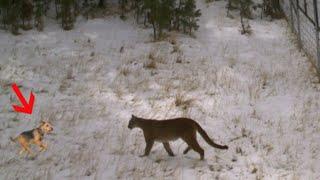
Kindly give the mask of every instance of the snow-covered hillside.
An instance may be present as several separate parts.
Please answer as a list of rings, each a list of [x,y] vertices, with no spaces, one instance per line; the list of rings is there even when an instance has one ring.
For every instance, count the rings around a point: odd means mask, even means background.
[[[54,21],[46,25],[44,32],[28,31],[19,36],[13,36],[6,32],[0,32],[0,170],[0,179],[227,179],[320,179],[320,84],[309,61],[295,46],[293,37],[284,20],[270,22],[258,19],[250,21],[253,31],[251,36],[240,35],[239,19],[226,18],[225,1],[212,2],[209,6],[201,2],[197,4],[202,11],[200,26],[195,39],[176,33],[171,33],[167,41],[151,42],[153,30],[140,27],[131,20],[123,21],[116,17],[86,21],[80,20],[73,31],[63,32]],[[199,161],[199,155],[192,151],[186,155],[181,154],[187,144],[180,140],[170,143],[176,157],[169,157],[160,143],[155,144],[149,157],[139,158],[143,152],[145,144],[142,132],[137,129],[130,131],[127,126],[132,113],[145,118],[164,119],[183,116],[195,119],[217,143],[229,145],[229,150],[225,151],[212,148],[199,136],[199,142],[205,151],[205,161]],[[40,153],[34,160],[18,155],[19,146],[9,140],[9,136],[15,136],[36,126],[41,118],[49,118],[54,126],[54,133],[43,138],[49,146],[47,151]],[[10,87],[12,82],[19,84],[26,95],[32,90],[37,97],[34,112],[31,116],[18,114],[12,111],[11,104],[18,103]]]

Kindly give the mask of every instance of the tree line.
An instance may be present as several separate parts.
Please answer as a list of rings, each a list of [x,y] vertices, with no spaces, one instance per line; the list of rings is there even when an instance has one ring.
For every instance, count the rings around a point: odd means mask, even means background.
[[[49,12],[54,12],[56,19],[64,30],[69,30],[73,29],[77,16],[81,15],[87,18],[93,13],[99,10],[104,11],[109,11],[105,8],[109,3],[117,1],[120,12],[119,14],[122,19],[126,19],[127,13],[133,13],[137,23],[153,27],[153,36],[155,40],[161,38],[165,31],[169,31],[173,30],[182,32],[190,35],[199,28],[198,21],[201,14],[200,10],[196,8],[196,0],[0,0],[0,28],[8,30],[14,34],[19,34],[19,29],[28,30],[34,28],[42,32],[44,26],[44,22],[47,18]],[[227,0],[226,10],[228,15],[230,10],[236,9],[240,10],[240,17],[242,28],[242,33],[246,33],[250,32],[250,26],[244,19],[251,19],[251,8],[261,8],[265,14],[275,18],[282,16],[281,8],[278,0],[263,0],[261,4],[254,4],[252,0]],[[218,0],[205,0],[206,4]]]
[[[27,30],[35,28],[40,31],[42,31],[44,27],[44,22],[49,11],[54,11],[56,20],[59,22],[64,30],[69,30],[73,29],[76,17],[80,15],[87,17],[97,9],[105,9],[108,3],[108,0],[0,0],[0,28],[8,30],[17,36],[19,33],[19,29]],[[153,29],[154,39],[158,39],[162,37],[164,31],[178,30],[184,33],[191,34],[200,27],[197,22],[201,14],[200,10],[196,8],[196,4],[195,0],[118,0],[121,18],[125,19],[127,13],[134,13],[137,23],[143,24],[147,26],[151,25]]]

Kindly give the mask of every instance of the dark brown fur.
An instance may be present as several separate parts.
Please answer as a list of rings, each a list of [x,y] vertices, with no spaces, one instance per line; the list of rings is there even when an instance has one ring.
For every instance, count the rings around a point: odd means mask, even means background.
[[[48,133],[52,131],[53,131],[52,125],[50,123],[43,121],[41,121],[40,125],[36,128],[28,131],[22,132],[20,135],[15,138],[10,138],[11,140],[15,142],[18,141],[21,146],[21,150],[19,154],[21,154],[26,151],[28,154],[33,155],[33,154],[29,146],[31,145],[29,144],[35,144],[39,146],[41,152],[42,151],[47,149],[47,145],[42,142],[42,141],[44,134]]]
[[[154,143],[154,141],[158,141],[163,143],[165,149],[170,156],[175,156],[170,147],[169,141],[173,141],[180,138],[188,144],[188,147],[184,151],[184,155],[191,149],[199,153],[202,161],[204,158],[204,150],[200,146],[196,138],[196,132],[198,132],[204,139],[207,143],[213,147],[221,149],[228,149],[228,146],[224,145],[220,145],[213,142],[207,134],[196,121],[186,118],[180,118],[164,120],[157,120],[138,118],[133,115],[129,123],[128,128],[131,129],[137,127],[143,130],[144,135],[146,143],[145,153],[141,156],[147,156],[150,152]]]

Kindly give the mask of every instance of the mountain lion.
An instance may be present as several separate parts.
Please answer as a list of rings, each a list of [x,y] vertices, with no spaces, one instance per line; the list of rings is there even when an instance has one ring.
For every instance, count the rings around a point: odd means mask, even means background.
[[[204,158],[204,150],[200,146],[197,141],[196,136],[197,131],[204,139],[207,143],[213,147],[221,149],[228,149],[228,146],[224,145],[220,145],[213,142],[207,134],[196,121],[186,118],[179,118],[164,120],[159,120],[145,119],[137,117],[132,115],[131,119],[127,128],[132,129],[137,127],[143,130],[144,135],[146,143],[145,151],[144,155],[140,156],[141,157],[149,155],[150,152],[154,143],[154,141],[158,141],[163,143],[165,149],[170,156],[175,156],[170,147],[169,141],[173,141],[180,138],[188,144],[188,146],[183,153],[185,154],[191,149],[199,153],[202,161]]]

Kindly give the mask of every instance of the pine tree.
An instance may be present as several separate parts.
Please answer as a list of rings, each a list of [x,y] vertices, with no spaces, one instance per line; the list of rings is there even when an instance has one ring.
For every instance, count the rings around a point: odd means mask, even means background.
[[[61,4],[60,0],[54,0],[55,5],[56,19],[59,19],[61,16]]]
[[[96,1],[94,0],[84,0],[83,4],[82,5],[82,12],[84,16],[88,19],[92,16],[92,14],[97,7],[98,6]]]
[[[240,0],[240,12],[243,17],[251,19],[252,17],[252,13],[250,8],[253,3],[252,0]]]
[[[183,7],[183,1],[185,0],[178,0],[178,2],[177,2],[173,11],[174,16],[173,19],[173,28],[178,31],[180,30],[181,17],[183,14],[182,5]]]
[[[135,9],[136,22],[139,23],[139,18],[142,14],[144,10],[143,0],[134,0],[133,4],[133,8]]]
[[[249,24],[248,19],[246,22],[245,18],[250,19],[252,18],[251,9],[250,9],[252,4],[253,4],[252,0],[228,0],[228,2],[227,6],[228,12],[227,13],[229,17],[229,10],[235,9],[239,9],[240,11],[241,32],[243,34],[250,34],[251,32],[251,28]]]
[[[183,27],[183,32],[186,33],[192,34],[192,30],[197,30],[199,27],[198,23],[197,25],[198,17],[202,16],[201,15],[201,13],[199,9],[196,9],[196,7],[195,0],[186,0],[186,1],[182,3],[181,12],[181,18],[180,16],[181,23]]]
[[[7,27],[9,24],[9,15],[11,0],[0,0],[0,7],[1,23],[3,24],[3,28],[6,29],[7,29]]]
[[[74,23],[74,19],[73,14],[74,16],[73,9],[74,0],[61,0],[61,12],[62,28],[65,30],[69,30],[73,29]]]
[[[33,14],[33,2],[30,0],[22,0],[21,16],[22,22],[22,27],[25,31],[26,30],[32,29],[31,20],[32,22]]]
[[[22,1],[11,1],[9,8],[9,13],[8,20],[9,18],[9,23],[11,26],[11,33],[15,35],[21,34],[19,32],[19,26],[21,14],[22,5]]]
[[[104,0],[99,0],[98,7],[103,8],[105,7],[105,3]]]
[[[252,0],[239,0],[240,8],[240,16],[242,31],[241,29],[241,34],[251,34],[251,28],[248,21],[246,23],[244,20],[245,16],[247,18],[251,18],[251,14],[250,7],[252,4],[253,3]]]
[[[270,15],[273,18],[280,18],[284,17],[284,15],[281,8],[279,0],[263,0],[263,6],[264,12],[266,15]]]
[[[197,22],[201,14],[200,10],[196,8],[196,4],[195,0],[134,0],[134,6],[136,11],[137,21],[139,23],[139,17],[144,13],[145,18],[144,24],[149,23],[152,25],[153,29],[154,40],[158,39],[162,37],[165,30],[169,31],[173,29],[180,30],[180,27],[182,27],[184,32],[190,34],[195,30],[199,29]]]
[[[153,30],[154,40],[158,39],[157,38],[157,30],[156,23],[158,15],[157,16],[158,12],[157,8],[158,9],[160,5],[160,4],[159,0],[143,0],[144,8],[144,10],[147,14],[148,19],[151,24],[152,24]]]
[[[170,29],[171,27],[171,23],[173,18],[174,6],[174,1],[172,0],[144,0],[144,7],[148,14],[148,18],[152,25],[154,30],[154,38],[155,40],[160,38],[163,34],[163,30],[166,29]]]
[[[124,20],[125,19],[125,15],[124,14],[126,10],[126,6],[128,2],[127,0],[119,0],[120,10],[121,8],[121,13],[120,18]]]
[[[44,27],[44,1],[42,0],[34,0],[35,2],[35,27],[36,27],[38,31],[42,31]]]
[[[250,8],[253,3],[252,0],[228,0],[228,2],[227,6],[228,10],[237,9],[241,10],[240,11],[240,15],[244,16],[243,17],[251,19],[252,16]]]
[[[80,9],[80,5],[82,3],[76,0],[73,2],[74,7],[73,5],[73,11],[74,15],[72,16],[77,17],[79,15],[81,10]]]
[[[52,0],[43,0],[44,2],[43,9],[44,7],[44,15],[47,15],[48,10],[50,9],[51,3]]]
[[[157,14],[158,15],[156,19],[157,21],[156,20],[158,27],[159,36],[158,38],[162,37],[164,28],[165,29],[170,29],[171,27],[171,23],[173,18],[174,6],[174,1],[172,0],[162,0],[162,2],[160,2],[160,6],[159,11]]]

